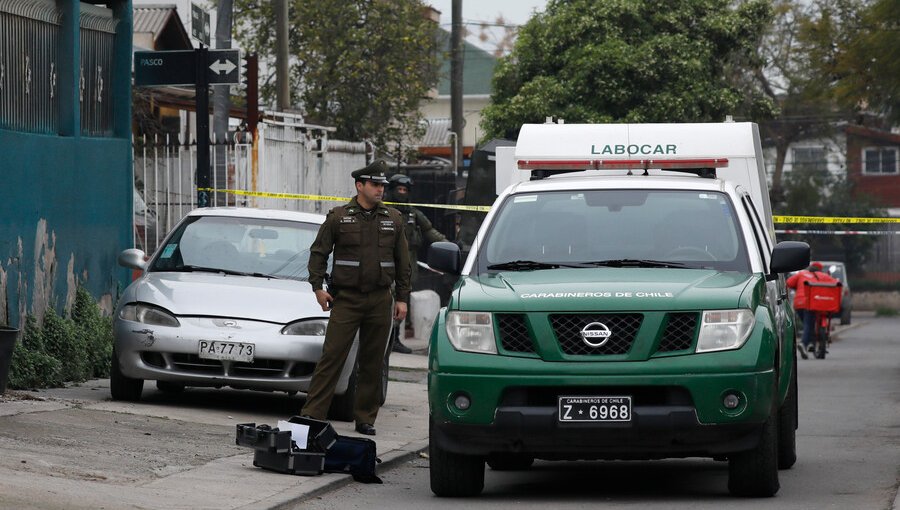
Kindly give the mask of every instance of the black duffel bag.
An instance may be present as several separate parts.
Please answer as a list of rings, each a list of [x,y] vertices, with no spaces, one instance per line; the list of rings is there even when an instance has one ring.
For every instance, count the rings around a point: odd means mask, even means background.
[[[371,439],[341,436],[337,436],[336,441],[326,450],[324,464],[324,471],[330,473],[349,473],[357,482],[368,483],[384,483],[376,474],[376,465],[382,461],[376,455],[376,443]]]

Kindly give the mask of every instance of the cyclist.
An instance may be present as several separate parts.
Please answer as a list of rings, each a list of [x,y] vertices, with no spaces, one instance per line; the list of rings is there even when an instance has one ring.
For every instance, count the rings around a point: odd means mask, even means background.
[[[807,291],[808,292],[807,286],[802,284],[807,281],[814,281],[822,283],[835,283],[838,281],[823,271],[823,265],[819,262],[812,262],[807,269],[800,271],[788,278],[786,282],[788,287],[796,291],[794,299],[794,307],[803,322],[802,348],[811,352],[814,348],[813,336],[815,329],[816,312],[809,310]]]

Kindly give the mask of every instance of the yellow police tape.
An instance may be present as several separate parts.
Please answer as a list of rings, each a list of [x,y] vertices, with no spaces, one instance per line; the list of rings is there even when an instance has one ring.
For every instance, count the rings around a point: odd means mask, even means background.
[[[344,197],[321,195],[265,192],[227,189],[198,188],[198,191],[202,191],[222,193],[228,193],[243,196],[295,200],[346,202],[350,201],[351,197]],[[486,212],[490,210],[490,206],[455,205],[441,204],[405,203],[401,203],[386,201],[384,203],[392,205],[403,205],[424,208],[430,208],[469,211]]]
[[[871,224],[894,223],[900,223],[900,218],[869,218],[847,217],[830,217],[808,216],[792,216],[778,215],[773,217],[774,223],[815,224]]]
[[[777,215],[773,217],[774,223],[801,224],[866,224],[893,223],[900,224],[900,218],[875,218],[839,217],[798,216]],[[280,193],[227,189],[198,188],[198,191],[225,193],[243,196],[295,200],[347,202],[352,198],[334,196],[306,194]],[[453,210],[483,212],[488,212],[491,207],[487,206],[436,204],[412,203],[401,203],[386,201],[385,204],[398,205],[405,205],[423,208],[429,208]]]

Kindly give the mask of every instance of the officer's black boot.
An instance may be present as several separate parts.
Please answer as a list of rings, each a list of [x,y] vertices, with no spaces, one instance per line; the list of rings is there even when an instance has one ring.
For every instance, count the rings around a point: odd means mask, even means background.
[[[399,336],[399,329],[400,331],[399,324],[393,328],[392,335],[392,351],[405,354],[410,354],[413,350],[401,343]]]

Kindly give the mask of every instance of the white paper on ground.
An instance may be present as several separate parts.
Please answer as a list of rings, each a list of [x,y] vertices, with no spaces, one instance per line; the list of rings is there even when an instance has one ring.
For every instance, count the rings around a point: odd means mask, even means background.
[[[283,431],[287,430],[291,431],[292,440],[294,441],[299,449],[306,449],[310,427],[306,425],[288,422],[289,421],[279,420],[277,424],[278,429]]]

